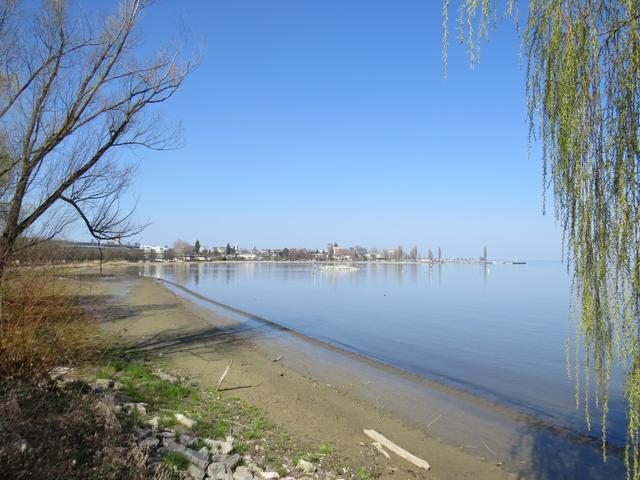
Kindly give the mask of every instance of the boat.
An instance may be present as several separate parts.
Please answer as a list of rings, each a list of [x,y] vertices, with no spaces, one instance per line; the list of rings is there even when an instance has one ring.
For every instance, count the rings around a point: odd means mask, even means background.
[[[359,269],[355,267],[347,265],[341,264],[339,265],[325,265],[320,267],[320,271],[331,272],[347,272],[358,271]]]

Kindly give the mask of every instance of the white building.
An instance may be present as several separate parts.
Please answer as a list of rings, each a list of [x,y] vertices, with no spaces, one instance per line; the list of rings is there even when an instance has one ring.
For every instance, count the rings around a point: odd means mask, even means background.
[[[140,249],[144,251],[145,260],[160,261],[164,261],[164,253],[167,247],[159,246],[150,246],[140,245]]]

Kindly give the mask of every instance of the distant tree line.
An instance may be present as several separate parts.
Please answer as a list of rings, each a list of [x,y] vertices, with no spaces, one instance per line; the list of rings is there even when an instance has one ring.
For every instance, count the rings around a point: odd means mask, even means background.
[[[83,243],[77,243],[60,240],[49,240],[36,243],[27,238],[24,242],[33,242],[25,248],[20,249],[15,256],[15,261],[20,264],[40,265],[49,264],[61,264],[74,262],[95,261],[101,260],[105,262],[118,260],[136,262],[144,260],[144,252],[135,246],[125,246],[113,244]]]

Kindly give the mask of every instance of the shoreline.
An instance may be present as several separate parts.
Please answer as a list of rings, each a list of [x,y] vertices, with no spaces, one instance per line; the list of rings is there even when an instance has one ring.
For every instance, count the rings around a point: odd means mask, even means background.
[[[125,327],[131,340],[143,340],[143,347],[162,351],[173,358],[179,366],[204,378],[214,365],[219,369],[229,356],[249,356],[257,367],[255,355],[261,357],[259,372],[242,372],[261,379],[257,386],[238,387],[234,392],[276,418],[276,422],[291,426],[291,417],[300,418],[301,410],[308,410],[309,404],[317,404],[320,423],[341,417],[333,412],[337,408],[347,412],[342,419],[354,424],[351,418],[357,417],[365,428],[378,428],[382,433],[387,432],[402,445],[430,462],[434,470],[428,476],[436,478],[499,478],[514,475],[525,478],[579,477],[602,478],[625,471],[621,461],[611,454],[607,465],[602,465],[601,454],[594,442],[540,421],[530,416],[443,384],[414,375],[319,340],[312,339],[273,322],[211,300],[172,282],[184,295],[179,294],[151,278],[118,276],[110,278],[120,284],[118,297],[127,305],[139,303],[141,296],[155,305],[157,299],[169,293],[173,310],[179,311],[179,318],[166,325],[159,325],[153,312],[145,318],[128,318],[133,324]],[[264,381],[278,372],[280,379],[292,377],[282,392],[264,388]],[[342,442],[341,437],[362,437],[360,428],[342,424],[350,433],[339,435],[329,430],[324,433]],[[282,414],[283,393],[285,397],[294,394],[299,400],[289,414]],[[229,317],[229,313],[248,316],[263,326],[242,325]],[[310,436],[309,428],[298,428],[296,433]],[[350,438],[351,447],[361,448],[355,438]],[[311,398],[316,396],[322,397],[320,404]],[[220,345],[220,334],[228,341]],[[214,326],[214,332],[208,332],[208,327]],[[210,306],[226,310],[221,312]]]
[[[262,323],[278,331],[294,336],[303,342],[348,357],[357,362],[363,362],[377,369],[385,371],[392,375],[397,375],[424,386],[483,407],[514,419],[551,432],[555,435],[564,437],[573,442],[585,444],[590,444],[595,448],[600,448],[600,441],[598,437],[586,435],[559,424],[530,412],[526,412],[526,407],[510,403],[506,400],[502,401],[490,393],[481,391],[473,391],[473,386],[463,385],[447,378],[440,379],[423,376],[400,367],[369,356],[346,345],[337,345],[328,341],[315,338],[265,318],[207,297],[180,284],[163,278],[149,277],[143,277],[180,290],[186,301],[197,300],[211,305],[220,310],[222,315],[228,314],[237,315],[249,320]],[[623,455],[624,447],[607,444],[607,454]]]

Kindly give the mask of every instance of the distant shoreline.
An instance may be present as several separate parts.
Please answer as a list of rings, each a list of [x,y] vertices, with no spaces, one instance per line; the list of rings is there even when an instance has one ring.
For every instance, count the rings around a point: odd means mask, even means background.
[[[241,263],[254,263],[297,264],[320,265],[427,265],[431,266],[452,265],[495,265],[526,264],[531,260],[520,261],[516,260],[503,260],[479,261],[469,260],[433,262],[426,260],[405,260],[401,261],[385,260],[368,261],[358,260],[347,261],[331,260],[324,261],[310,260],[275,260],[271,259],[265,260],[228,259],[224,260],[179,260],[157,261],[131,262],[130,265],[137,264],[211,264],[228,263],[232,264]],[[543,261],[559,262],[562,260],[540,260]]]

